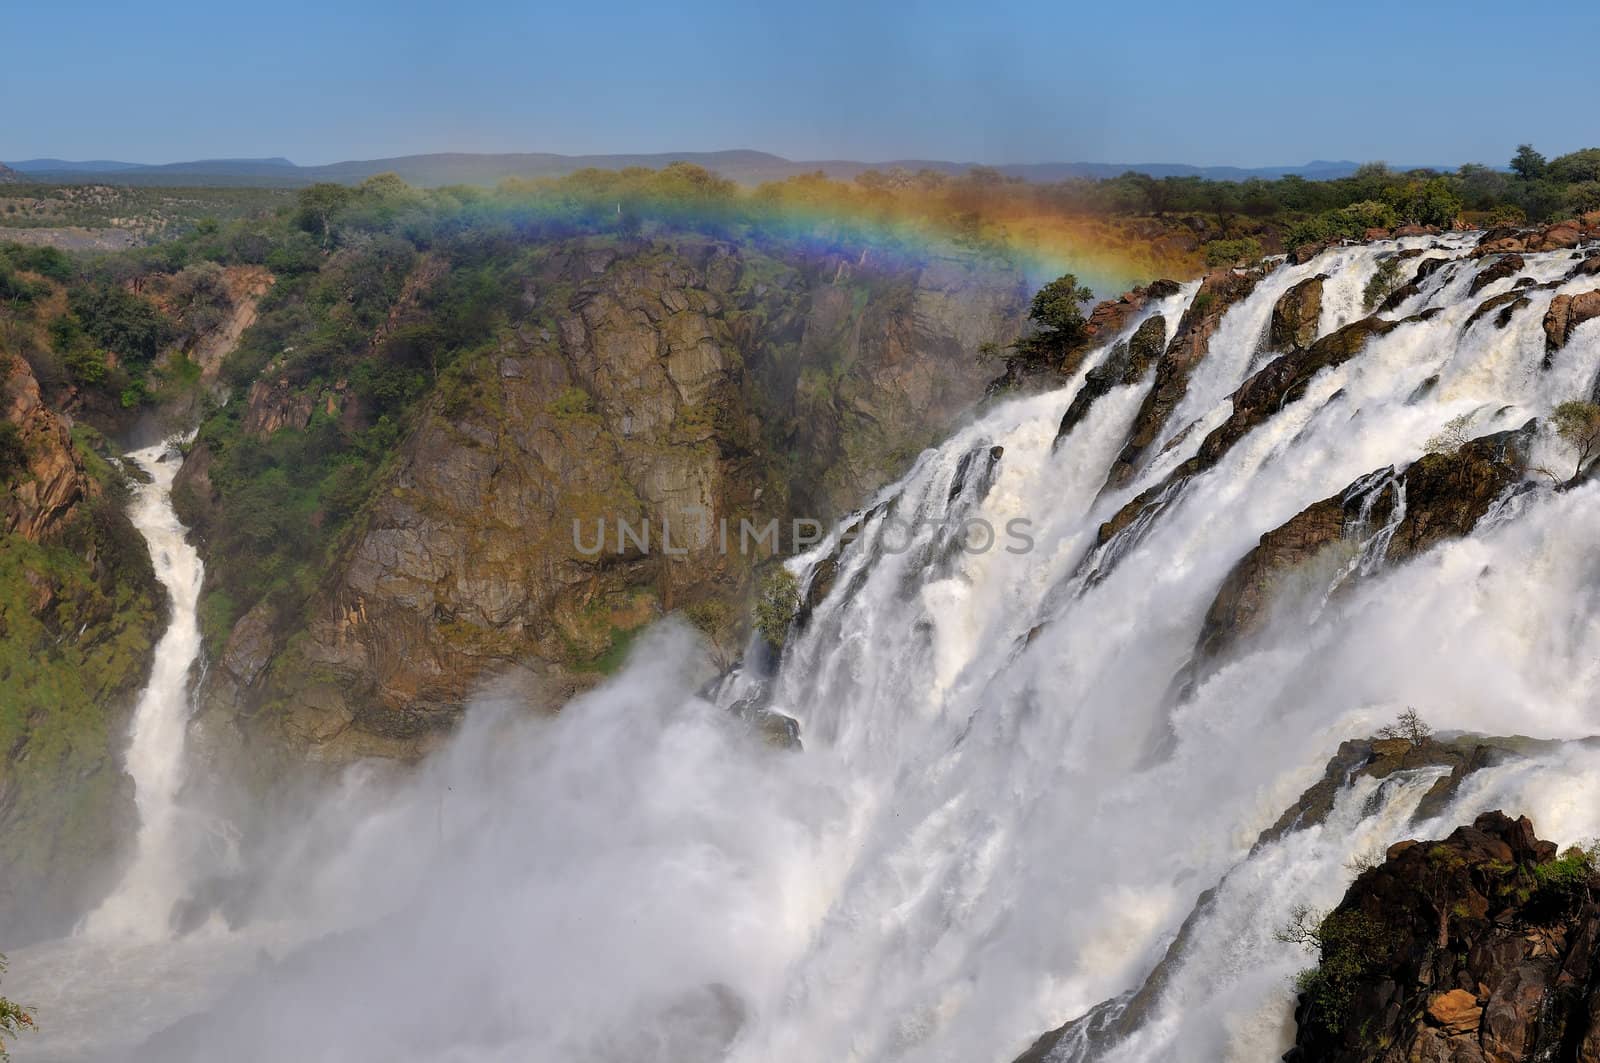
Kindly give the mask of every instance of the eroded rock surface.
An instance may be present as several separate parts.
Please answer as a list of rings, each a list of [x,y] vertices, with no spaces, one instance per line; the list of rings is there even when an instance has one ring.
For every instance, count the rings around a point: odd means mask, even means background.
[[[1441,841],[1395,843],[1382,864],[1362,873],[1321,927],[1322,953],[1296,1009],[1297,1037],[1286,1061],[1342,1063],[1520,1063],[1527,1060],[1588,1061],[1600,1056],[1600,879],[1586,853],[1558,856],[1556,844],[1538,839],[1531,821],[1491,811]]]

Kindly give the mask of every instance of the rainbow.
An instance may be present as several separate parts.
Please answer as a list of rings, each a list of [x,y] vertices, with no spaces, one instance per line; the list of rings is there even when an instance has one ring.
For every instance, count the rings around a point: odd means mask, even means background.
[[[783,182],[746,193],[730,185],[714,185],[707,195],[653,186],[663,171],[591,173],[585,185],[572,177],[542,182],[507,182],[485,199],[464,206],[467,212],[508,213],[520,221],[570,222],[588,231],[660,225],[759,243],[778,244],[818,255],[921,262],[944,257],[990,257],[999,265],[1019,270],[1035,287],[1069,272],[1104,298],[1160,277],[1186,278],[1200,272],[1198,252],[1179,241],[1152,239],[1149,221],[1059,213],[999,198],[971,212],[952,213],[946,203],[866,194],[841,183],[823,180]]]

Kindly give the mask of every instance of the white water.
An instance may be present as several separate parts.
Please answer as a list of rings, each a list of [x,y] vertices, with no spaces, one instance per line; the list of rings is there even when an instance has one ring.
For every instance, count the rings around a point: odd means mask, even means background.
[[[189,689],[190,671],[201,649],[196,609],[203,576],[203,564],[171,506],[171,488],[182,458],[169,443],[164,442],[127,454],[150,479],[137,487],[128,516],[149,547],[156,577],[170,597],[169,623],[155,647],[150,677],[135,709],[124,768],[133,779],[139,822],[132,863],[115,891],[86,920],[80,932],[90,937],[127,936],[166,939],[168,912],[186,888],[179,856],[186,842],[183,832],[185,819],[177,800],[184,778],[185,733],[190,713]]]
[[[1125,489],[1095,501],[1150,380],[1110,391],[1057,449],[1054,431],[1083,374],[1056,393],[1001,404],[922,459],[886,497],[900,516],[1031,519],[1032,552],[886,551],[881,514],[845,555],[834,587],[771,681],[772,706],[801,720],[804,754],[767,751],[727,712],[690,695],[703,674],[690,636],[669,628],[642,642],[625,674],[548,721],[487,697],[449,748],[398,789],[357,771],[310,816],[290,818],[256,875],[252,921],[158,944],[79,939],[15,953],[11,974],[46,1026],[30,1059],[128,1058],[129,1046],[185,1013],[205,1017],[141,1059],[660,1062],[1009,1061],[1040,1033],[1140,985],[1205,889],[1219,890],[1145,1025],[1103,1059],[1273,1061],[1289,1043],[1292,975],[1308,958],[1271,937],[1296,904],[1332,905],[1349,882],[1348,861],[1401,837],[1438,834],[1490,807],[1532,815],[1542,835],[1566,842],[1600,834],[1600,752],[1579,744],[1476,774],[1436,822],[1408,823],[1427,777],[1348,787],[1329,821],[1250,852],[1257,837],[1319,775],[1341,740],[1368,734],[1411,705],[1436,727],[1565,739],[1600,733],[1599,487],[1521,495],[1471,536],[1392,569],[1372,545],[1367,574],[1314,615],[1249,644],[1176,706],[1167,697],[1221,578],[1263,532],[1385,465],[1403,469],[1454,416],[1472,414],[1471,435],[1514,427],[1589,389],[1600,366],[1600,326],[1586,324],[1544,372],[1541,318],[1553,291],[1536,291],[1506,329],[1464,319],[1510,279],[1465,299],[1474,265],[1442,270],[1394,318],[1437,305],[1444,313],[1394,330],[1308,388],[1179,493],[1098,581],[1073,580],[1102,520],[1200,446],[1193,431]],[[1253,363],[1270,304],[1290,282],[1323,271],[1336,276],[1330,307],[1357,297],[1387,246],[1341,249],[1269,279],[1229,315],[1193,380],[1182,416],[1217,424]],[[1005,449],[987,493],[949,490],[963,455],[998,443]],[[1528,257],[1528,275],[1550,280],[1573,264],[1565,253]],[[1560,445],[1541,436],[1535,462],[1566,463]],[[748,677],[719,692],[721,705],[754,689]],[[1348,312],[1325,309],[1325,331]]]

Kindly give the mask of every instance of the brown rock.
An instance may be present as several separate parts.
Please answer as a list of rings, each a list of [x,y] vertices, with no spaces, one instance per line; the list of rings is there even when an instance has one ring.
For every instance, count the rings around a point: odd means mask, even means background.
[[[77,504],[95,489],[86,472],[71,435],[68,421],[45,405],[30,367],[23,359],[0,353],[0,419],[15,425],[26,455],[25,467],[13,473],[0,507],[0,532],[16,532],[31,541],[40,541],[58,535],[73,517]]]
[[[1249,294],[1265,274],[1258,270],[1240,273],[1229,268],[1208,273],[1191,304],[1182,317],[1172,340],[1157,364],[1155,382],[1136,416],[1127,441],[1108,475],[1107,489],[1123,486],[1133,478],[1166,421],[1186,393],[1189,376],[1208,351],[1210,342],[1226,311]]]
[[[1483,267],[1474,278],[1469,288],[1469,295],[1476,295],[1484,288],[1496,282],[1516,275],[1525,265],[1524,259],[1519,254],[1507,254],[1497,258],[1488,265]]]
[[[1474,993],[1465,990],[1457,989],[1434,996],[1428,1004],[1427,1011],[1429,1019],[1450,1034],[1456,1034],[1476,1031],[1479,1027],[1483,1012]]]
[[[1558,294],[1552,300],[1543,322],[1547,356],[1564,348],[1569,340],[1574,329],[1584,322],[1600,316],[1600,289],[1574,295]]]
[[[1285,292],[1274,306],[1270,320],[1269,342],[1273,349],[1284,350],[1309,347],[1316,339],[1321,313],[1325,274],[1319,274],[1298,283]]]

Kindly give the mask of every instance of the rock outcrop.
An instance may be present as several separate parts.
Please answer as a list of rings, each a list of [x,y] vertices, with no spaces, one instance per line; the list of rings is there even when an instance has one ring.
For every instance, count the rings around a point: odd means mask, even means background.
[[[1401,773],[1430,769],[1445,769],[1414,810],[1411,822],[1419,822],[1442,813],[1467,780],[1480,770],[1513,761],[1536,752],[1545,752],[1560,743],[1473,735],[1439,738],[1428,735],[1416,741],[1401,737],[1376,737],[1343,742],[1319,779],[1256,838],[1252,852],[1295,832],[1323,825],[1332,812],[1337,796],[1359,778],[1386,780]],[[1217,890],[1204,890],[1160,960],[1137,988],[1101,1003],[1083,1015],[1041,1035],[1014,1063],[1080,1063],[1105,1057],[1118,1042],[1140,1030],[1170,983],[1173,972],[1189,957],[1197,927],[1213,909]]]
[[[1319,274],[1295,284],[1284,293],[1273,307],[1269,329],[1269,342],[1274,350],[1289,350],[1309,347],[1317,337],[1321,312],[1324,283],[1329,278],[1324,274]]]
[[[13,457],[14,469],[0,469],[0,473],[8,482],[4,500],[0,502],[0,533],[16,532],[32,543],[55,536],[63,530],[90,489],[88,477],[74,445],[67,420],[44,404],[36,378],[25,360],[0,352],[0,421],[19,452]]]
[[[1502,432],[1470,441],[1453,451],[1427,454],[1403,470],[1388,468],[1366,475],[1336,494],[1313,504],[1264,536],[1230,571],[1209,608],[1197,643],[1197,661],[1211,660],[1267,625],[1274,602],[1294,595],[1297,574],[1301,577],[1299,590],[1316,598],[1351,584],[1352,580],[1382,564],[1402,563],[1445,539],[1467,535],[1502,494],[1522,481],[1527,471],[1527,432]]]
[[[1279,356],[1253,375],[1231,395],[1233,413],[1203,440],[1196,454],[1175,468],[1164,480],[1137,495],[1098,529],[1098,543],[1103,546],[1147,512],[1153,513],[1171,502],[1185,481],[1215,465],[1237,441],[1261,424],[1288,403],[1298,399],[1313,376],[1324,369],[1337,366],[1358,354],[1372,337],[1384,335],[1398,325],[1372,316],[1352,323],[1315,342],[1310,348]]]
[[[1482,267],[1474,277],[1469,287],[1469,295],[1476,295],[1485,288],[1494,283],[1514,276],[1524,268],[1526,262],[1519,254],[1511,253],[1497,258],[1487,266]]]
[[[1088,413],[1093,404],[1115,387],[1132,385],[1142,379],[1162,354],[1166,331],[1166,318],[1157,313],[1144,321],[1127,341],[1116,344],[1100,364],[1087,372],[1083,383],[1060,422],[1055,441],[1058,445]]]
[[[1553,297],[1543,322],[1547,354],[1554,354],[1566,346],[1574,329],[1580,324],[1600,316],[1600,289],[1573,295],[1559,294]]]
[[[1600,1058],[1600,878],[1589,853],[1575,849],[1559,857],[1556,844],[1538,839],[1531,821],[1491,811],[1439,842],[1396,842],[1382,864],[1360,874],[1337,908],[1312,929],[1321,952],[1318,965],[1302,977],[1295,1045],[1284,1058],[1293,1063],[1510,1063],[1528,1060],[1583,1061]]]
[[[1126,329],[1131,321],[1153,301],[1175,295],[1181,288],[1174,280],[1159,279],[1144,287],[1136,287],[1114,299],[1100,301],[1090,312],[1081,341],[1049,359],[1008,357],[1003,375],[989,382],[984,393],[993,395],[1028,387],[1052,387],[1060,385],[1061,379],[1076,372],[1089,352]]]
[[[1157,364],[1154,384],[1140,408],[1125,444],[1109,474],[1106,485],[1108,489],[1123,486],[1133,479],[1165,423],[1186,393],[1190,374],[1208,352],[1210,342],[1227,310],[1250,294],[1265,274],[1259,270],[1240,272],[1229,269],[1208,273],[1179,323],[1173,338]]]

